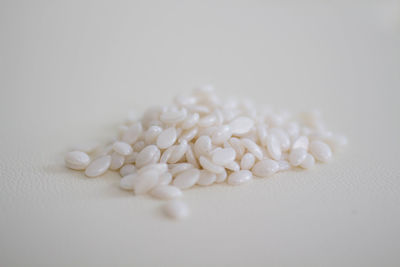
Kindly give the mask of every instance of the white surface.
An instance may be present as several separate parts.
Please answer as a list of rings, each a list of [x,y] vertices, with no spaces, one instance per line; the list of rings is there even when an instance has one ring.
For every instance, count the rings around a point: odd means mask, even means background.
[[[1,171],[0,190],[0,266],[7,266],[373,266],[398,266],[400,262],[400,205],[399,128],[400,48],[398,2],[377,1],[366,4],[284,4],[249,1],[222,4],[210,0],[192,4],[164,1],[156,4],[147,2],[17,1],[0,1],[0,122]],[[141,110],[149,105],[168,102],[175,93],[208,82],[214,83],[221,93],[229,93],[300,110],[309,107],[320,107],[332,128],[348,135],[350,144],[347,150],[335,156],[332,164],[318,165],[313,171],[294,171],[235,187],[224,185],[186,190],[184,198],[192,213],[188,219],[177,223],[164,218],[161,208],[164,202],[120,190],[118,174],[112,172],[100,178],[88,179],[82,173],[68,170],[63,166],[62,159],[69,146],[88,140],[103,141],[112,136],[117,125],[131,107]]]

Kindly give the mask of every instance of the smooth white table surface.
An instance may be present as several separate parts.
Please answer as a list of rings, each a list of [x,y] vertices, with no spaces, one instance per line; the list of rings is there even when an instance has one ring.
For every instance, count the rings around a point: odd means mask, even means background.
[[[318,4],[311,1],[287,3],[252,1],[219,2],[215,1],[185,2],[53,1],[0,1],[0,175],[0,266],[349,266],[400,266],[400,118],[400,44],[399,3],[390,1],[356,3]],[[131,108],[141,111],[151,105],[170,102],[173,95],[205,83],[213,83],[221,94],[251,97],[259,103],[269,103],[296,111],[316,107],[322,110],[331,129],[347,134],[350,143],[346,150],[336,155],[330,164],[318,165],[313,171],[292,171],[237,187],[222,185],[186,190],[184,198],[193,213],[187,220],[179,222],[168,221],[159,210],[163,202],[143,196],[135,196],[118,188],[118,175],[110,172],[100,178],[88,179],[81,173],[65,169],[62,156],[71,145],[88,140],[104,141],[113,136],[115,129]]]

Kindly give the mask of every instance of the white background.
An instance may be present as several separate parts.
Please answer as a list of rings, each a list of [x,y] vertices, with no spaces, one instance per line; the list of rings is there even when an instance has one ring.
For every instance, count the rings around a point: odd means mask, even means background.
[[[400,266],[400,260],[400,145],[399,107],[400,87],[400,6],[396,1],[318,3],[311,1],[273,1],[159,1],[0,1],[0,212],[0,266],[358,266]],[[89,140],[103,142],[112,136],[131,108],[141,111],[151,105],[170,102],[173,95],[205,83],[213,83],[221,95],[235,95],[297,111],[313,107],[320,108],[332,129],[346,134],[351,142],[346,150],[336,155],[332,164],[318,165],[313,171],[293,171],[254,181],[238,188],[224,185],[187,190],[184,197],[193,214],[185,221],[173,222],[165,219],[160,210],[162,202],[143,196],[136,196],[118,189],[118,175],[112,172],[92,180],[63,166],[63,154],[74,144]]]

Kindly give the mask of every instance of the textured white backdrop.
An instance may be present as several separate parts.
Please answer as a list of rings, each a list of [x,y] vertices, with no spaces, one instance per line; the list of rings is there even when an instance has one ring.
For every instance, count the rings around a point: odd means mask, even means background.
[[[400,32],[399,1],[383,1],[356,3],[317,4],[312,1],[277,2],[247,1],[199,1],[195,3],[172,1],[108,1],[0,1],[0,213],[0,266],[357,266],[400,266],[400,171],[399,162]],[[204,83],[214,83],[220,93],[251,97],[260,103],[269,103],[296,111],[312,107],[321,108],[331,129],[348,134],[350,145],[344,152],[336,155],[332,164],[318,165],[313,171],[292,171],[237,187],[223,185],[187,190],[184,197],[193,214],[184,222],[172,222],[164,218],[160,211],[161,202],[147,197],[137,197],[118,189],[118,175],[112,173],[90,180],[80,173],[68,170],[63,165],[63,153],[73,144],[88,140],[103,141],[110,137],[129,109],[142,110],[149,105],[169,102],[173,95]]]

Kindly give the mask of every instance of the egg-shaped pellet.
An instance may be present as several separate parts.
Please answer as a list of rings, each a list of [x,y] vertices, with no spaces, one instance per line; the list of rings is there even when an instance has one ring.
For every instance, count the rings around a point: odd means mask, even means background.
[[[186,218],[189,214],[189,209],[187,205],[183,202],[178,200],[170,200],[163,208],[164,211],[166,215],[172,219],[176,219],[178,220]]]
[[[157,171],[153,170],[148,170],[148,171],[138,174],[138,177],[133,180],[133,189],[135,194],[144,194],[146,193],[158,184],[159,174]]]
[[[122,155],[116,152],[115,152],[111,154],[111,158],[110,169],[112,170],[116,170],[120,169],[123,165],[125,160],[125,157]]]
[[[78,170],[83,170],[88,166],[90,162],[90,158],[85,152],[79,151],[71,151],[66,154],[64,159],[65,161],[66,166],[71,169]]]
[[[126,164],[119,170],[120,174],[122,177],[128,175],[128,174],[132,174],[136,172],[136,167],[132,164]]]
[[[192,164],[188,163],[179,163],[177,164],[173,164],[175,165],[171,168],[169,172],[170,172],[172,176],[175,176],[189,169],[191,169],[195,167]]]
[[[187,112],[185,108],[183,108],[180,110],[167,111],[162,114],[161,113],[160,120],[163,122],[169,124],[178,123],[182,121],[186,118]]]
[[[157,146],[161,149],[165,149],[173,145],[175,142],[177,138],[177,133],[175,127],[171,127],[166,129],[158,136],[157,141]]]
[[[261,160],[263,157],[263,153],[260,147],[252,140],[248,138],[242,138],[241,141],[244,147],[251,153],[259,160]]]
[[[302,168],[306,169],[310,169],[315,165],[315,161],[314,157],[310,154],[307,154],[304,160],[300,165]]]
[[[294,148],[296,149],[292,149],[289,155],[289,161],[292,166],[299,166],[305,159],[307,155],[307,150],[303,148]]]
[[[150,145],[146,147],[137,155],[135,163],[136,163],[136,167],[140,168],[145,165],[153,163],[155,163],[159,160],[160,156],[160,151],[158,147],[154,145]]]
[[[286,151],[290,149],[291,141],[289,136],[286,131],[285,131],[281,128],[273,128],[270,130],[271,134],[275,135],[279,141],[282,151]]]
[[[122,141],[128,143],[128,144],[132,144],[136,142],[142,133],[143,129],[142,124],[140,123],[135,123],[135,124],[128,128],[124,133],[122,137]]]
[[[258,162],[254,165],[252,169],[252,173],[256,176],[261,177],[266,177],[272,175],[278,171],[279,171],[279,165],[276,161],[268,159],[265,159]]]
[[[204,127],[209,127],[213,126],[216,122],[217,119],[215,115],[213,114],[209,114],[211,115],[208,115],[200,119],[198,123],[198,126],[201,127],[206,128]]]
[[[234,171],[235,172],[240,170],[240,166],[236,161],[232,161],[228,163],[223,165],[225,168],[231,171]]]
[[[254,155],[250,153],[246,153],[242,158],[240,164],[240,168],[243,170],[250,170],[253,166],[255,162],[255,157]]]
[[[204,156],[208,155],[212,147],[212,145],[211,140],[209,136],[200,136],[196,141],[194,144],[194,150],[195,154],[197,157]]]
[[[194,113],[190,115],[186,118],[186,120],[181,124],[182,129],[189,129],[195,126],[198,122],[200,118],[199,114],[198,113]]]
[[[232,135],[231,128],[229,125],[221,125],[216,129],[212,135],[211,139],[213,144],[216,145],[220,145],[229,140],[229,139]]]
[[[267,146],[268,152],[272,159],[278,160],[280,159],[282,154],[281,147],[281,146],[277,137],[273,134],[272,134],[267,137]]]
[[[332,152],[329,146],[325,143],[321,141],[312,141],[310,144],[310,152],[315,158],[316,159],[322,162],[326,162],[330,160],[332,156]]]
[[[219,165],[213,163],[212,161],[207,158],[203,156],[200,156],[199,161],[200,165],[205,169],[211,172],[216,173],[223,173],[225,170],[225,168]]]
[[[228,180],[228,184],[233,185],[239,185],[247,182],[251,180],[252,178],[252,172],[251,172],[247,170],[242,170],[240,171],[234,172],[229,175]]]
[[[182,191],[178,188],[174,186],[168,185],[159,185],[155,187],[150,191],[150,193],[151,195],[156,198],[166,200],[170,199],[174,199],[182,196]]]
[[[152,144],[156,142],[157,138],[161,133],[164,130],[159,126],[154,125],[148,128],[145,134],[145,143],[149,145],[150,144]]]
[[[302,148],[306,150],[308,150],[309,142],[309,140],[307,136],[300,136],[293,142],[291,150],[292,148],[292,150],[298,148]]]
[[[85,171],[85,175],[89,177],[95,177],[99,176],[103,174],[109,169],[111,162],[111,156],[107,155],[106,155],[98,158],[91,162]]]
[[[215,173],[210,172],[206,170],[201,170],[200,172],[200,176],[198,181],[197,182],[198,185],[207,186],[211,185],[215,182],[217,177]]]
[[[225,169],[220,173],[216,173],[216,183],[222,183],[226,180],[227,176],[227,171]]]
[[[138,178],[138,175],[135,173],[124,176],[124,177],[121,178],[120,183],[120,188],[124,189],[125,190],[133,190],[133,188],[134,180]]]
[[[196,184],[199,179],[200,175],[200,171],[197,169],[189,169],[177,175],[173,181],[173,185],[181,189],[186,189],[191,187]]]
[[[222,166],[231,162],[235,160],[236,154],[235,150],[232,148],[225,148],[217,151],[212,154],[212,162],[218,165],[222,165]]]
[[[251,118],[242,116],[235,119],[231,122],[229,124],[231,128],[232,134],[237,135],[242,135],[248,133],[254,125],[254,121]]]
[[[174,150],[173,150],[171,155],[167,161],[167,162],[172,164],[177,162],[182,159],[182,158],[185,154],[188,147],[188,145],[186,141],[185,141],[181,143],[180,144],[175,146]]]
[[[167,172],[162,174],[159,176],[159,185],[167,185],[171,183],[172,181],[172,177],[171,173]]]
[[[113,150],[121,155],[126,156],[132,153],[133,151],[132,146],[127,143],[119,141],[115,141],[113,145]]]

